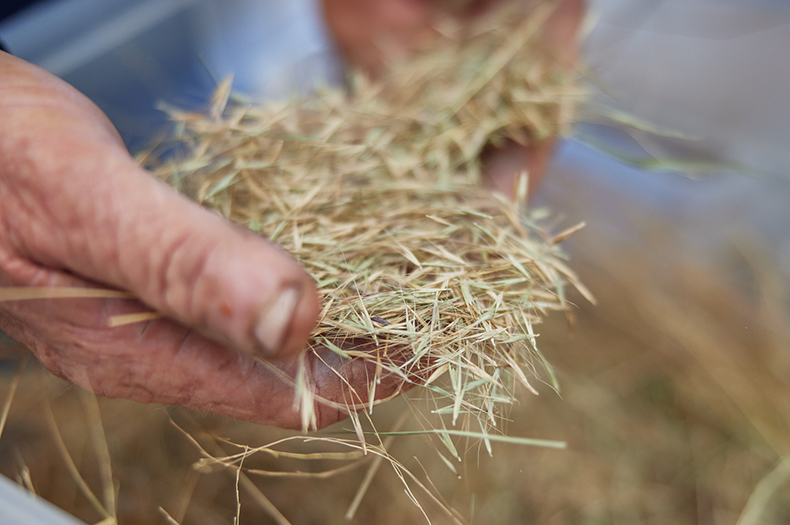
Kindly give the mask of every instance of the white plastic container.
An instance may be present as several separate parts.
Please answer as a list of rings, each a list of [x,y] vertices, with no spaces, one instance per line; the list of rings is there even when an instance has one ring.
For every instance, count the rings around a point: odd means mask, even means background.
[[[48,502],[38,497],[0,474],[0,520],[3,524],[24,525],[85,525],[84,523],[69,515]]]

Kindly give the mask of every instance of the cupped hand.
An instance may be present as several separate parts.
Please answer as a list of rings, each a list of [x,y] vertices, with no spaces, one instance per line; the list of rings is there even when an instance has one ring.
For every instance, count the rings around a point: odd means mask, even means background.
[[[293,407],[294,394],[291,382],[303,354],[318,396],[342,405],[366,400],[350,398],[349,385],[367,393],[367,364],[341,360],[331,352],[302,353],[317,318],[319,303],[314,282],[294,260],[270,243],[204,209],[165,186],[136,164],[105,115],[81,94],[51,74],[0,51],[0,286],[109,287],[128,291],[141,301],[110,299],[54,299],[0,303],[0,327],[29,348],[50,371],[96,394],[166,404],[176,404],[247,420],[286,427],[300,427],[300,416]],[[111,316],[145,311],[152,308],[172,318],[111,329],[108,323]],[[318,424],[323,427],[346,416],[341,406],[320,403],[317,407]],[[379,389],[379,396],[391,395],[400,385],[394,378]]]
[[[476,16],[503,0],[473,0],[469,1],[433,0],[322,0],[328,27],[338,46],[350,63],[375,75],[385,61],[394,53],[409,53],[419,46],[421,40],[430,36],[432,24],[441,16],[449,16],[448,12],[461,19]],[[485,186],[512,199],[516,196],[518,178],[523,171],[528,172],[530,188],[536,188],[543,176],[557,141],[554,137],[532,145],[522,146],[513,142],[485,151],[482,160]],[[585,0],[556,0],[557,8],[543,27],[541,41],[546,50],[561,67],[572,68],[578,60],[579,28],[584,15]],[[514,0],[523,3],[525,9],[548,0]]]

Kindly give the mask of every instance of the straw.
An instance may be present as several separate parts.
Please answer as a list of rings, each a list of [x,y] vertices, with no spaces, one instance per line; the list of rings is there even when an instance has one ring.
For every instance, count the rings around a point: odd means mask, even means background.
[[[230,86],[224,82],[207,115],[168,109],[179,133],[174,140],[181,152],[163,160],[150,153],[142,161],[166,181],[200,203],[271,240],[295,257],[316,281],[324,306],[309,351],[327,348],[346,358],[368,360],[381,372],[424,386],[445,402],[436,412],[450,415],[454,426],[461,417],[476,416],[483,432],[495,425],[499,414],[514,402],[516,383],[535,393],[529,379],[535,376],[538,352],[534,327],[550,311],[567,309],[566,288],[568,282],[593,300],[564,262],[557,242],[576,230],[553,236],[537,227],[541,215],[481,188],[480,154],[486,146],[510,139],[526,145],[567,130],[574,106],[583,95],[572,72],[562,71],[540,46],[540,30],[555,6],[544,2],[528,12],[511,4],[471,26],[445,25],[422,53],[393,65],[377,82],[357,72],[350,76],[351,89],[320,87],[315,97],[263,104],[224,94]],[[301,376],[293,379],[305,429],[314,425],[315,390]],[[372,378],[366,392],[357,392],[348,411],[373,408],[377,378]],[[519,184],[526,191],[528,173]]]

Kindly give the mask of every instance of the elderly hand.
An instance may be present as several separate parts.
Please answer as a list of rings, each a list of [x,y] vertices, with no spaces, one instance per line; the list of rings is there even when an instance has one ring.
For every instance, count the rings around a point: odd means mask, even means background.
[[[172,318],[112,329],[107,321],[114,315],[148,310],[134,300],[58,299],[0,303],[0,327],[31,349],[50,371],[98,395],[179,405],[287,428],[300,426],[299,416],[293,409],[293,388],[278,377],[277,370],[295,378],[299,358],[320,311],[314,282],[299,265],[275,246],[205,210],[163,185],[133,161],[110,122],[91,102],[59,79],[21,60],[0,52],[0,268],[0,286],[108,286],[130,291],[144,303]],[[344,403],[341,380],[323,363],[314,358],[307,366],[320,396]],[[364,365],[340,362],[330,351],[325,358],[358,386],[366,384]],[[344,416],[335,408],[323,406],[318,411],[318,425],[329,425]],[[252,355],[269,359],[270,368]]]
[[[50,371],[96,394],[164,404],[176,404],[251,421],[291,428],[301,427],[300,415],[293,407],[293,386],[281,377],[295,377],[319,309],[315,284],[299,265],[275,246],[187,200],[158,181],[134,162],[108,119],[90,101],[62,81],[34,66],[0,51],[0,286],[110,287],[129,291],[141,301],[114,299],[57,299],[0,303],[0,327],[29,348]],[[326,0],[327,19],[351,60],[371,60],[366,42],[381,29],[408,39],[429,21],[430,0]],[[370,364],[342,359],[326,349],[306,356],[306,370],[319,396],[335,403],[316,406],[317,424],[321,428],[346,417],[345,404],[367,401],[349,398],[349,386],[366,396]],[[547,44],[571,50],[581,5],[578,0],[568,0],[545,35]],[[491,159],[491,166],[511,161],[541,167],[551,147],[544,144]],[[108,321],[111,316],[145,311],[151,307],[169,318],[111,329]],[[398,392],[402,381],[385,377],[375,393],[380,399]],[[489,179],[492,188],[501,183],[498,175]],[[390,10],[402,15],[389,17]]]

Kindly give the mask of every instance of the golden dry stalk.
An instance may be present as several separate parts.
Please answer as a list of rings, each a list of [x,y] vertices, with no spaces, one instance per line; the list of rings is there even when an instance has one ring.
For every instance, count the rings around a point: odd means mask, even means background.
[[[438,414],[476,415],[483,431],[494,424],[502,406],[513,403],[515,381],[532,390],[529,380],[537,350],[533,326],[548,311],[567,308],[564,289],[568,281],[586,294],[564,262],[562,254],[550,237],[535,226],[541,212],[532,212],[481,189],[479,155],[486,145],[507,139],[527,144],[565,131],[572,121],[574,105],[583,97],[575,73],[562,70],[539,44],[540,28],[555,6],[543,3],[526,13],[511,4],[472,25],[441,26],[430,48],[394,65],[376,82],[355,73],[349,90],[324,86],[313,97],[263,105],[229,95],[230,82],[223,84],[208,115],[170,110],[187,153],[145,162],[165,180],[199,202],[265,236],[293,255],[316,280],[324,305],[311,345],[326,346],[345,357],[375,361],[378,372],[397,375],[430,388],[442,402],[436,409]],[[303,378],[294,378],[306,428],[311,424],[314,399]],[[376,373],[362,399],[375,398]],[[518,194],[524,199],[527,179],[523,176]],[[446,373],[450,382],[435,382]]]

